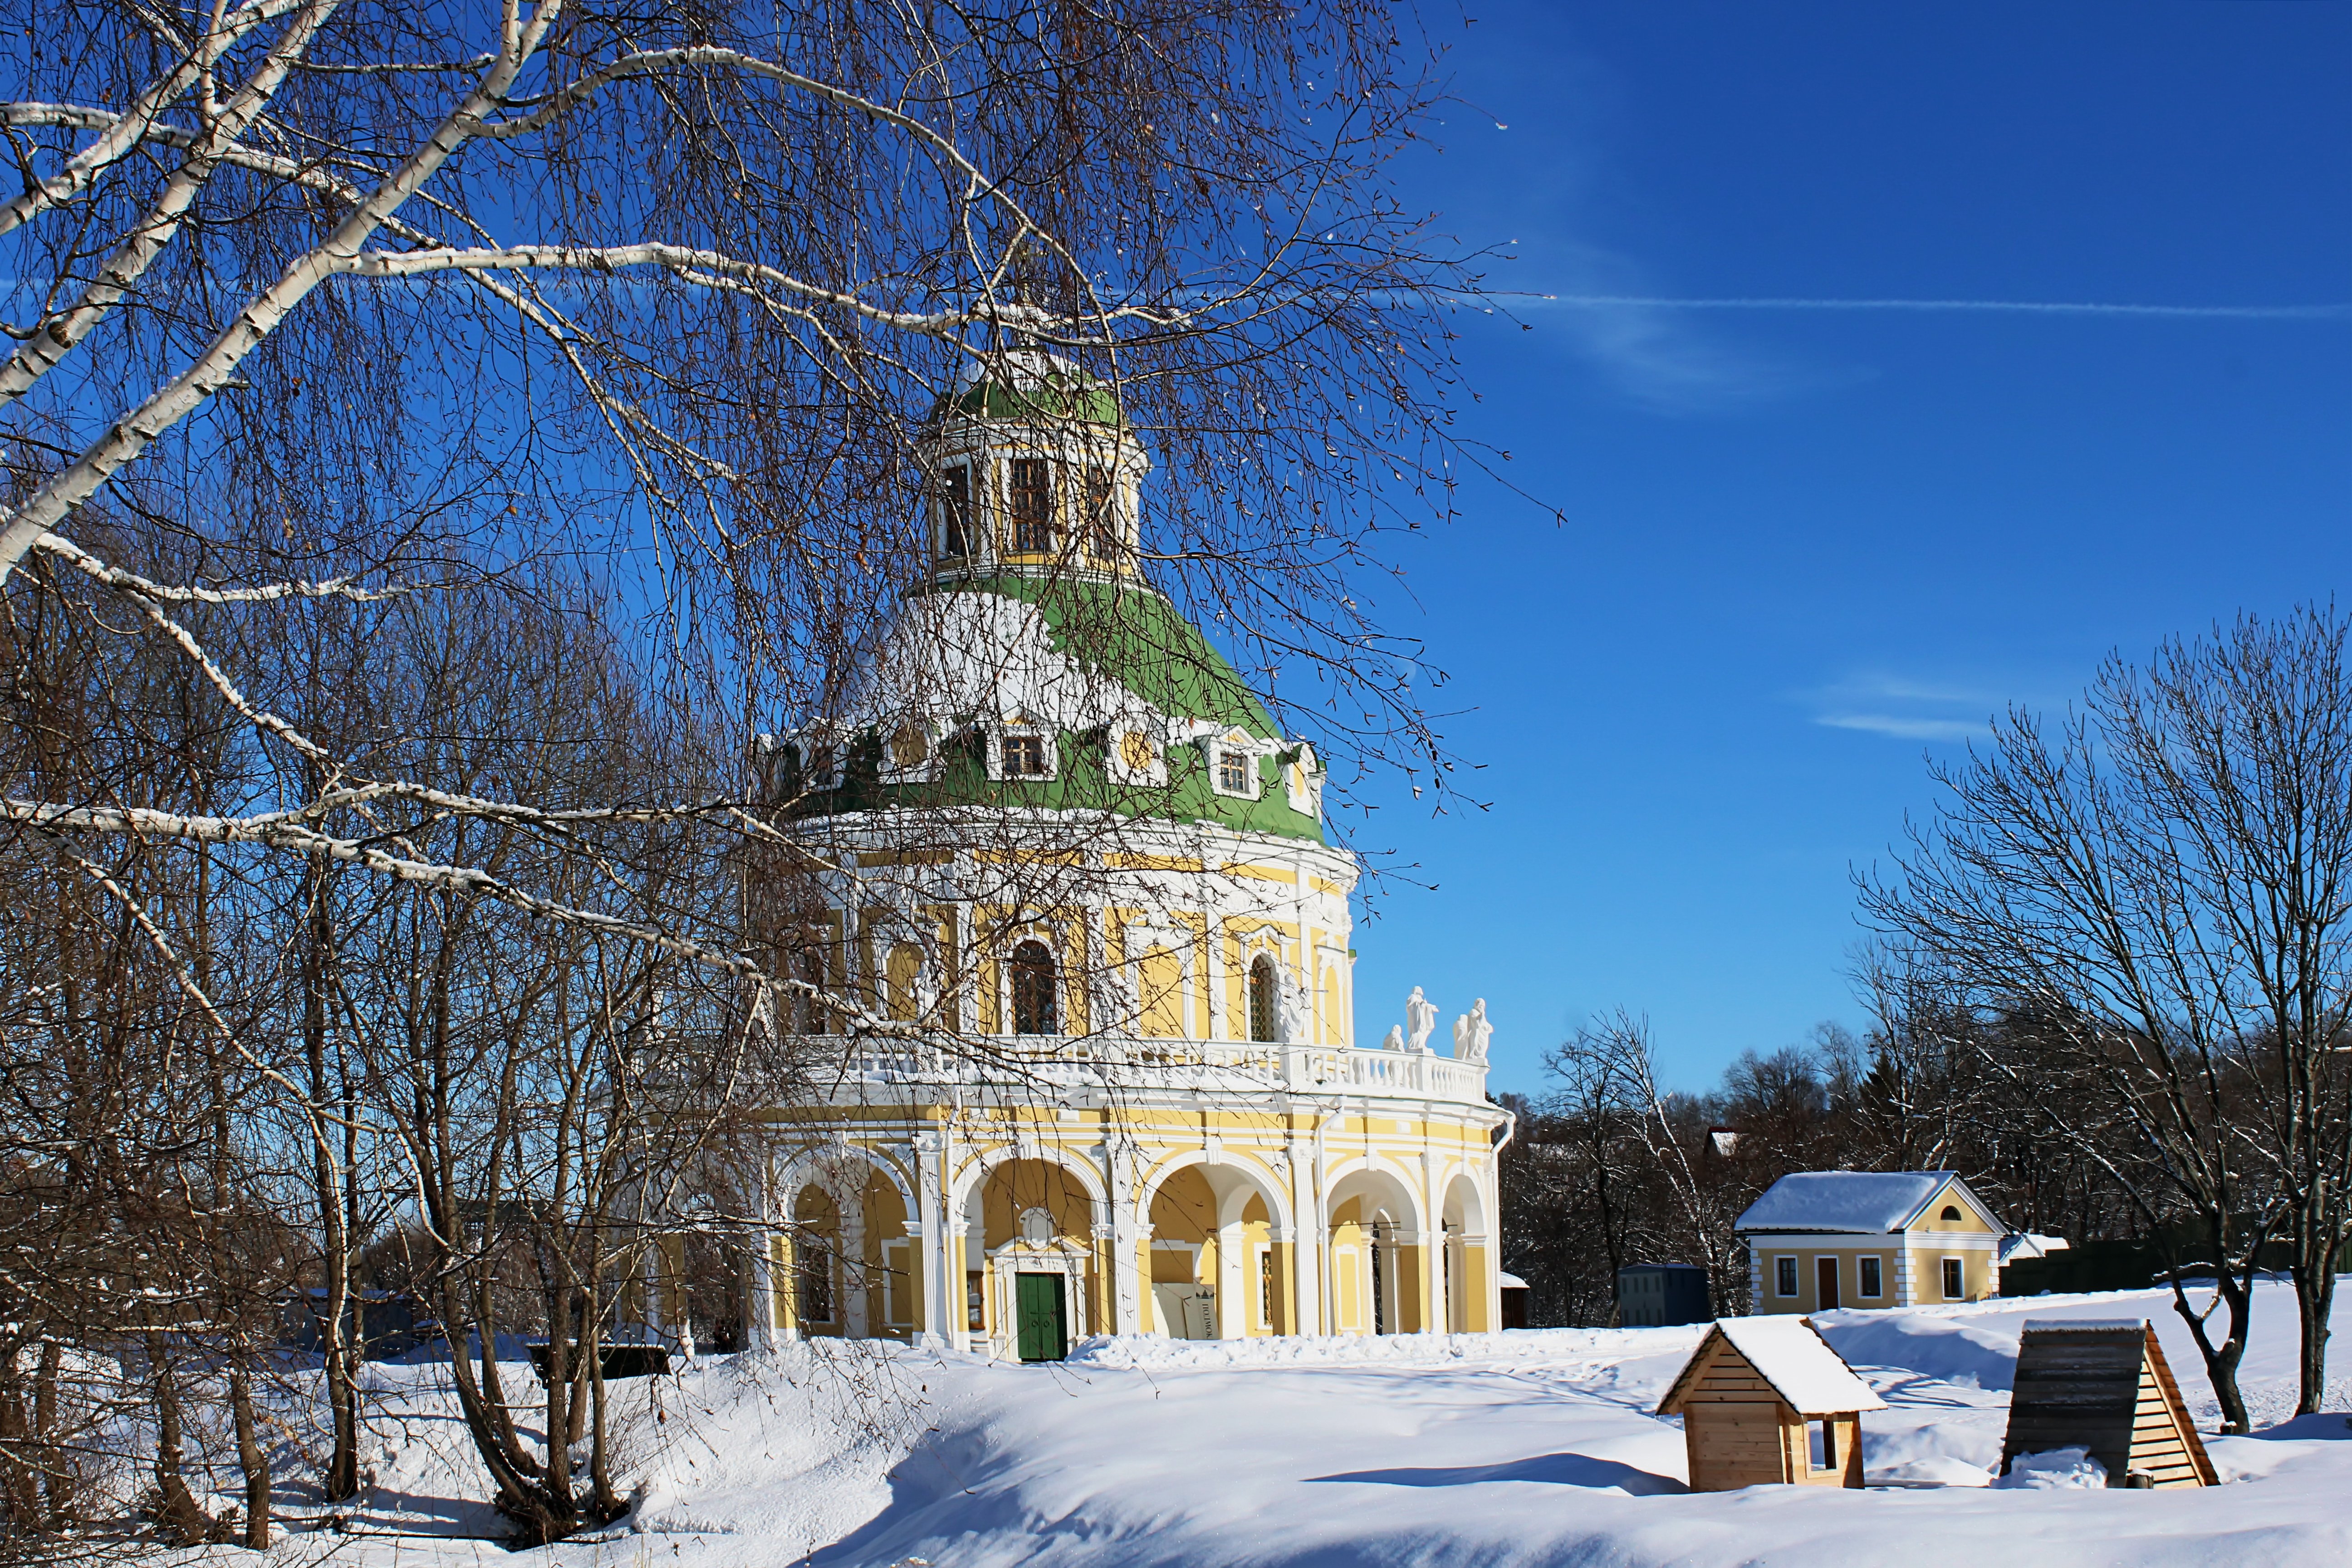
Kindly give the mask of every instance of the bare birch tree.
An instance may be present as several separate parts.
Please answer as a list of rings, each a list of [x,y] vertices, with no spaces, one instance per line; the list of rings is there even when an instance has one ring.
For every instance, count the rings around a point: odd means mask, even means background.
[[[357,1485],[350,1260],[369,1239],[360,1167],[397,1150],[434,1294],[458,1350],[469,1426],[518,1528],[546,1540],[615,1510],[599,1447],[583,1481],[555,1437],[603,1405],[594,1325],[632,1247],[625,1204],[689,1169],[810,1037],[971,1042],[969,1016],[908,1016],[755,915],[715,872],[763,858],[764,898],[788,910],[814,852],[786,830],[795,785],[750,765],[757,732],[817,733],[838,719],[861,660],[923,575],[921,428],[942,393],[1041,359],[1101,389],[1162,475],[1139,551],[1154,581],[1278,689],[1302,724],[1445,792],[1448,760],[1372,613],[1382,530],[1447,518],[1454,465],[1447,299],[1475,282],[1388,193],[1382,166],[1435,101],[1403,13],[1363,0],[1303,10],[1262,0],[1150,0],[1120,6],[613,5],[259,0],[208,7],[69,0],[17,10],[23,65],[0,112],[21,189],[2,205],[0,581],[20,671],[42,668],[68,624],[90,647],[64,690],[73,722],[15,737],[0,781],[12,852],[67,855],[194,1028],[271,1100],[283,1174],[300,1178],[328,1300],[329,1492]],[[510,600],[528,635],[504,651],[612,660],[626,678],[587,685],[631,711],[634,766],[587,767],[579,721],[457,636],[431,668],[424,629],[491,626]],[[747,995],[799,1014],[727,1083],[662,1081],[665,1143],[591,1082],[625,1083],[677,998],[741,1053]],[[240,1008],[185,945],[185,875],[100,880],[132,851],[148,862],[205,857],[240,894],[215,912],[241,950],[281,955]],[[510,1240],[530,1259],[552,1357],[544,1449],[521,1441],[495,1361]],[[170,794],[139,788],[136,686],[165,668],[213,728]],[[1061,908],[1083,889],[1040,863],[1007,900]],[[373,665],[413,664],[432,701],[404,710]],[[368,994],[361,953],[396,955],[401,994]]]

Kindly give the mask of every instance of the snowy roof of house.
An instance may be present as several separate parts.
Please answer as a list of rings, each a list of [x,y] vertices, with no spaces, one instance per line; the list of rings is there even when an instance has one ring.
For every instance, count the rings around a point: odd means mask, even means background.
[[[1805,1318],[1788,1315],[1718,1319],[1658,1408],[1662,1415],[1679,1410],[1683,1384],[1706,1354],[1716,1333],[1720,1333],[1781,1399],[1804,1417],[1885,1409],[1888,1406],[1843,1361]]]
[[[1523,1279],[1512,1274],[1506,1272],[1497,1274],[1498,1288],[1506,1289],[1525,1289],[1528,1288]]]
[[[1827,1172],[1796,1173],[1781,1177],[1736,1220],[1735,1230],[1884,1234],[1905,1228],[1946,1186],[1955,1186],[1980,1214],[1989,1213],[1951,1171],[1889,1173]]]

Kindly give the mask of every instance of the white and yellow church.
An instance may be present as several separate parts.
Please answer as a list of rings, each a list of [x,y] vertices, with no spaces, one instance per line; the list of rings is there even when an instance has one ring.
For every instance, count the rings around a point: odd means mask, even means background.
[[[930,569],[830,721],[761,742],[769,791],[790,836],[821,868],[787,918],[804,934],[790,961],[810,993],[779,1005],[776,1026],[825,1047],[810,1057],[838,1065],[801,1103],[772,1111],[772,1240],[745,1292],[753,1342],[815,1335],[936,1342],[1012,1359],[1050,1361],[1088,1335],[1153,1333],[1189,1339],[1487,1331],[1498,1327],[1495,1163],[1510,1120],[1486,1094],[1488,1029],[1480,1002],[1440,1032],[1438,1009],[1414,991],[1400,1026],[1369,1047],[1356,1037],[1350,902],[1357,866],[1325,833],[1322,763],[1309,744],[1282,736],[1265,706],[1138,566],[1138,514],[1149,461],[1103,389],[1061,362],[1024,351],[942,397],[922,433]],[[813,994],[857,995],[869,1010],[853,1036]]]

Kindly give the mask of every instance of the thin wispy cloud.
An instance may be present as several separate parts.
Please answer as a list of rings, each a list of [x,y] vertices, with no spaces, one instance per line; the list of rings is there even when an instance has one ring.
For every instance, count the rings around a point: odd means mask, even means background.
[[[1555,308],[1601,310],[1622,310],[1760,311],[1857,311],[1933,313],[1999,313],[2069,316],[2276,321],[2352,321],[2352,302],[2263,306],[2146,304],[2120,302],[1949,299],[1854,299],[1782,297],[1697,298],[1639,294],[1538,294],[1515,297],[1514,309]]]
[[[1815,716],[1815,723],[1827,727],[1864,731],[1899,739],[1952,742],[1962,742],[1982,734],[1987,727],[1984,723],[1923,718],[1909,718],[1880,713],[1828,713]]]
[[[1547,329],[1562,334],[1571,350],[1620,395],[1654,412],[1673,415],[1719,412],[1851,380],[1851,375],[1822,371],[1734,341],[1721,331],[1644,302],[1655,297],[1643,290],[1649,281],[1633,260],[1593,245],[1566,245],[1551,248],[1546,263],[1552,276],[1574,279],[1570,294],[1499,296],[1486,307],[1522,316],[1528,307],[1544,307]],[[1570,301],[1592,301],[1591,308],[1570,308]]]
[[[2021,692],[1978,685],[1947,683],[1875,671],[1854,674],[1819,689],[1796,695],[1811,710],[1811,722],[1822,727],[1863,732],[1904,741],[1954,744],[1988,736],[1993,716],[2025,698]]]

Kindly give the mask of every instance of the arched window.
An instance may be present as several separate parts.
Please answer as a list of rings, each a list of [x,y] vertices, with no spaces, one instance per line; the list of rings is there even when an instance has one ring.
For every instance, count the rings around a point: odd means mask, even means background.
[[[1278,981],[1276,964],[1271,955],[1261,953],[1252,963],[1249,973],[1249,1009],[1250,1038],[1256,1042],[1276,1042],[1279,1037]]]
[[[803,993],[797,1009],[804,1033],[814,1035],[831,1033],[829,1013],[818,995]],[[822,951],[813,949],[803,952],[800,960],[801,979],[820,993],[826,988],[827,979],[825,958]]]
[[[1044,942],[1033,941],[1019,942],[1011,954],[1011,987],[1014,1033],[1024,1035],[1052,1035],[1059,1032],[1055,959]]]

